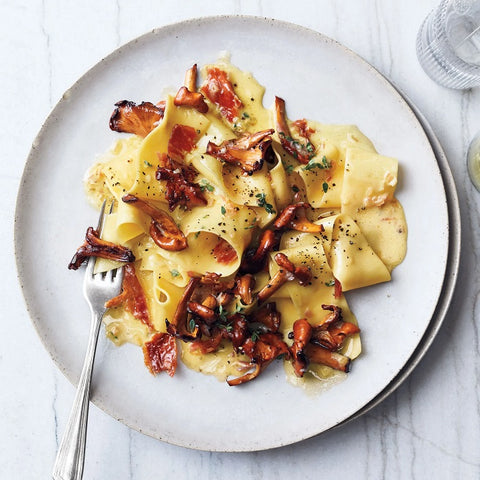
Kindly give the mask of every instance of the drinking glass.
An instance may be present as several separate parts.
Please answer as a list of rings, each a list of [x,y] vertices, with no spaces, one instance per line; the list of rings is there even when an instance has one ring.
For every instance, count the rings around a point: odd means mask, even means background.
[[[480,0],[442,0],[440,4],[426,17],[418,33],[416,46],[418,59],[426,73],[437,83],[446,87],[457,89],[465,89],[480,86]]]

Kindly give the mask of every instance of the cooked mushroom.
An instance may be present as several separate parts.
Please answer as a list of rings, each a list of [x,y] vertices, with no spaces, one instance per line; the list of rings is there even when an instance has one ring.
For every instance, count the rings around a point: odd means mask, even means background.
[[[132,251],[125,247],[107,241],[100,238],[98,231],[91,227],[86,230],[85,242],[80,246],[67,267],[76,271],[86,259],[93,256],[126,263],[135,261],[135,257]]]
[[[277,253],[274,258],[277,264],[281,267],[285,269],[296,277],[300,284],[301,285],[306,285],[311,281],[312,277],[311,271],[307,267],[303,266],[299,267],[295,266],[288,258],[285,254],[281,253]]]
[[[192,277],[186,287],[178,303],[173,317],[171,321],[167,321],[167,330],[170,334],[181,337],[185,339],[194,339],[197,335],[197,328],[192,333],[188,329],[187,323],[188,315],[188,306],[192,296],[200,281],[200,277]]]
[[[250,324],[262,324],[267,332],[276,333],[280,327],[281,319],[281,314],[277,311],[275,302],[270,302],[262,305],[258,308],[253,311],[250,316]]]
[[[198,112],[204,114],[208,112],[208,106],[205,101],[204,96],[200,92],[196,92],[190,91],[186,86],[182,86],[177,93],[174,99],[174,104],[177,106],[183,106],[195,108]]]
[[[259,303],[262,303],[280,288],[284,284],[288,281],[294,280],[296,278],[301,285],[306,285],[311,281],[312,275],[310,271],[307,267],[296,267],[288,258],[284,253],[277,253],[274,258],[277,264],[281,267],[264,287],[258,292],[257,297]]]
[[[308,364],[308,358],[305,353],[305,349],[309,342],[312,334],[312,328],[309,322],[305,319],[299,319],[294,322],[293,327],[293,345],[291,346],[292,362],[295,374],[299,377],[303,377]]]
[[[253,368],[253,371],[247,373],[237,378],[226,380],[230,386],[234,386],[242,384],[252,380],[258,376],[272,361],[281,355],[285,355],[289,358],[290,352],[288,347],[278,334],[271,333],[260,334],[258,339],[255,341],[250,338],[242,345],[242,350],[251,360],[249,367]]]
[[[322,322],[322,326],[328,328],[332,323],[337,321],[342,320],[342,308],[336,305],[322,304],[321,306],[323,310],[332,312],[326,316]]]
[[[311,363],[315,363],[322,364],[330,367],[336,370],[342,371],[348,373],[350,369],[350,365],[351,361],[350,358],[337,352],[333,352],[326,349],[320,346],[311,343],[306,346],[305,350],[305,354]]]
[[[259,304],[264,302],[268,298],[272,296],[282,286],[288,281],[294,279],[293,274],[283,269],[279,269],[264,287],[258,292],[257,296],[257,300]]]
[[[232,379],[228,379],[227,382],[229,386],[237,386],[241,384],[246,383],[256,378],[261,372],[261,367],[259,364],[251,363],[250,362],[249,367],[254,369],[245,374],[239,377]]]
[[[194,64],[191,68],[187,70],[185,75],[184,82],[184,86],[191,92],[195,92],[197,88],[197,70],[198,72],[197,64]]]
[[[145,138],[160,122],[163,118],[165,108],[163,104],[155,105],[150,102],[143,102],[139,104],[127,100],[123,100],[115,104],[116,107],[110,118],[110,129],[115,131],[135,134]]]
[[[240,298],[244,305],[250,305],[253,301],[253,297],[252,293],[255,285],[255,278],[250,274],[246,274],[236,278],[236,283],[234,293],[239,294]]]
[[[277,229],[282,230],[287,228],[290,229],[307,233],[320,233],[324,231],[324,226],[310,222],[305,216],[304,208],[311,208],[309,204],[304,202],[300,202],[285,207],[274,222],[274,227]]]
[[[218,306],[218,302],[216,297],[212,294],[208,294],[206,298],[203,300],[202,305],[209,308],[213,310]]]
[[[275,232],[273,230],[267,229],[262,234],[257,248],[250,248],[246,250],[243,256],[240,271],[248,273],[256,273],[260,271],[264,268],[268,253],[276,248],[279,242],[279,235]]]
[[[186,106],[191,107],[204,114],[208,112],[208,107],[202,94],[196,91],[197,77],[197,64],[194,64],[191,68],[186,71],[184,85],[180,88],[175,97],[174,102],[175,106]]]
[[[224,329],[216,328],[213,333],[209,338],[205,339],[197,339],[192,342],[190,346],[190,350],[194,353],[204,354],[216,352],[225,336]]]
[[[165,158],[161,157],[162,166],[159,166],[156,172],[156,178],[157,180],[166,182],[166,190],[165,197],[168,202],[170,211],[173,211],[178,205],[188,209],[200,205],[206,205],[207,201],[199,184],[192,182],[196,174],[192,167],[182,166],[169,157]]]
[[[206,274],[200,277],[200,284],[196,293],[196,300],[201,302],[210,294],[216,296],[217,302],[220,305],[224,305],[228,302],[226,300],[230,301],[233,297],[232,291],[235,285],[235,281],[233,278],[225,279],[222,278],[221,274],[213,272],[207,272]],[[225,294],[225,299],[221,297]]]
[[[248,327],[248,323],[245,317],[237,313],[232,315],[229,319],[229,321],[231,324],[231,330],[229,333],[229,337],[231,340],[233,346],[236,351],[243,345],[247,338],[249,333]]]
[[[138,208],[151,217],[150,235],[156,244],[161,248],[171,251],[179,251],[184,249],[188,246],[186,238],[181,230],[177,226],[172,218],[165,212],[153,206],[146,201],[139,198],[131,194],[127,194],[121,198],[126,203],[130,204]]]
[[[124,266],[124,275],[122,283],[122,292],[118,295],[105,303],[105,308],[113,308],[119,306],[123,306],[126,311],[130,313],[136,318],[146,325],[151,329],[154,328],[150,320],[146,297],[143,289],[137,277],[133,263],[129,263]]]
[[[224,141],[221,145],[217,145],[212,142],[208,142],[206,153],[216,158],[237,166],[241,168],[245,174],[250,175],[262,168],[265,159],[269,156],[273,155],[271,146],[272,142],[271,136],[275,131],[271,129],[257,132],[253,134],[245,134],[241,137]]]
[[[334,305],[322,305],[323,310],[328,310],[332,312],[323,320],[321,324],[313,327],[312,333],[311,342],[321,346],[326,349],[333,351],[339,350],[347,337],[360,332],[358,326],[350,322],[343,322],[341,308]]]
[[[275,96],[276,131],[277,130],[281,144],[285,151],[291,155],[301,163],[306,165],[315,155],[315,146],[307,140],[305,144],[293,138],[291,134],[290,129],[287,123],[285,107],[285,101],[281,98]]]
[[[200,303],[192,301],[189,301],[187,305],[187,311],[199,317],[206,323],[209,325],[213,323],[217,319],[217,315],[214,309],[208,307]]]
[[[218,305],[223,307],[227,305],[233,300],[234,296],[235,295],[231,292],[230,291],[226,291],[218,293],[217,297],[216,297]]]

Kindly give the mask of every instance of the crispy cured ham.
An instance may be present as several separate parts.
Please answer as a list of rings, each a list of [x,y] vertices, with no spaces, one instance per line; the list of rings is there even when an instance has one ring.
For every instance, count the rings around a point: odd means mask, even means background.
[[[123,306],[126,311],[130,313],[136,318],[153,330],[154,328],[151,322],[148,310],[147,301],[142,287],[137,277],[133,263],[129,263],[124,266],[124,275],[122,285],[122,292],[117,296],[104,303],[106,308],[112,308],[120,306]]]
[[[233,262],[238,259],[236,251],[227,241],[220,237],[218,241],[213,249],[212,253],[217,262],[223,264],[227,265]]]
[[[157,106],[150,102],[143,102],[139,104],[127,100],[123,100],[115,104],[116,107],[110,118],[109,126],[111,130],[119,132],[130,133],[145,137],[160,123],[163,118],[165,109],[165,102],[160,102]]]
[[[99,236],[99,232],[92,227],[89,227],[86,232],[85,241],[78,249],[74,255],[68,266],[69,269],[77,270],[85,260],[92,256],[125,263],[135,261],[135,257],[132,251],[127,248],[102,239]]]
[[[175,337],[167,333],[156,333],[148,342],[143,345],[144,361],[146,366],[153,375],[166,371],[172,378],[175,373],[177,365],[177,349]]]
[[[216,67],[207,69],[207,77],[200,90],[211,102],[217,106],[221,114],[228,122],[233,123],[239,118],[240,110],[243,106],[242,102],[236,94],[233,86],[230,80],[229,80],[227,72]]]
[[[172,128],[167,148],[168,156],[178,162],[182,163],[185,155],[190,152],[195,148],[198,135],[196,131],[193,127],[187,125],[175,124]]]

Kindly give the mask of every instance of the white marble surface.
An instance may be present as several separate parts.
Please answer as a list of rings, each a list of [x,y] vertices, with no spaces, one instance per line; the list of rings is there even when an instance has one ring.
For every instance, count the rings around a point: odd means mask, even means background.
[[[423,111],[443,144],[456,181],[461,204],[463,252],[460,275],[454,301],[440,333],[417,369],[393,395],[366,415],[338,429],[296,445],[271,451],[243,454],[224,454],[194,451],[162,443],[130,430],[95,407],[91,407],[85,479],[142,479],[165,478],[192,479],[222,478],[237,479],[301,478],[394,479],[479,479],[480,473],[480,345],[479,340],[480,300],[480,195],[468,181],[464,159],[469,138],[480,128],[480,89],[458,92],[436,86],[422,71],[415,57],[415,36],[421,21],[437,1],[431,0],[332,0],[289,2],[282,0],[220,0],[200,2],[196,0],[112,0],[75,2],[56,0],[0,0],[0,90],[2,95],[0,188],[3,197],[0,261],[3,287],[1,291],[0,356],[0,479],[48,479],[75,391],[53,364],[30,323],[17,282],[13,248],[13,223],[16,193],[31,143],[51,108],[82,73],[121,44],[158,26],[193,17],[221,14],[245,14],[271,17],[297,23],[324,33],[357,52],[398,85]]]

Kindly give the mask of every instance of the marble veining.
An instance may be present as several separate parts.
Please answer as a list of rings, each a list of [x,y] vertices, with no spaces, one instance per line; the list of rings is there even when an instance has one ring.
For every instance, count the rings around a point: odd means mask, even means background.
[[[437,86],[423,73],[415,57],[416,32],[424,17],[437,1],[358,0],[351,2],[336,0],[305,0],[295,5],[285,0],[213,0],[209,2],[164,0],[109,0],[72,3],[59,0],[0,1],[1,43],[0,80],[4,101],[0,139],[3,149],[0,185],[3,197],[0,261],[3,276],[0,369],[2,418],[0,422],[0,480],[49,478],[75,391],[54,365],[34,332],[17,285],[12,237],[16,194],[29,148],[46,115],[61,96],[80,75],[116,47],[156,27],[194,17],[223,14],[240,14],[266,16],[296,23],[321,31],[357,52],[404,91],[418,105],[432,125],[445,150],[456,181],[461,206],[463,250],[457,288],[449,314],[432,346],[411,376],[387,400],[362,417],[342,427],[297,444],[265,452],[226,454],[196,451],[162,443],[129,429],[92,406],[87,448],[86,479],[140,480],[157,478],[202,479],[345,478],[352,479],[480,479],[480,258],[480,195],[469,182],[465,166],[465,155],[469,140],[480,127],[480,88],[460,93]]]

